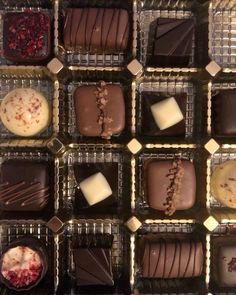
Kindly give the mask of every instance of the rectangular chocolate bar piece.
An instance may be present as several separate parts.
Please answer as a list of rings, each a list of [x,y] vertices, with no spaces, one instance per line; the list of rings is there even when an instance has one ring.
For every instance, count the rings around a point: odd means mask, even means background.
[[[166,279],[175,278],[188,278],[200,276],[202,272],[204,259],[203,252],[203,247],[201,241],[196,241],[189,239],[170,239],[162,238],[154,239],[148,236],[142,238],[141,243],[143,243],[143,253],[141,250],[141,260],[142,276],[145,278],[162,278]]]
[[[76,52],[87,53],[85,52],[94,53],[118,53],[126,50],[128,44],[129,34],[129,16],[127,11],[123,9],[113,8],[68,8],[66,11],[63,36],[65,49]]]

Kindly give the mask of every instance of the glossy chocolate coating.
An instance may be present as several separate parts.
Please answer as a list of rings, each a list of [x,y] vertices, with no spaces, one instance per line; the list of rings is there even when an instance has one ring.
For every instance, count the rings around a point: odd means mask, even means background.
[[[34,161],[26,160],[8,160],[3,163],[0,168],[0,206],[2,210],[7,211],[41,211],[45,207],[48,202],[49,196],[49,166],[47,162],[43,161],[38,162]]]
[[[236,273],[236,239],[231,237],[218,237],[213,240],[213,246],[212,269],[212,276],[214,276],[218,286],[223,287],[236,287],[236,283],[235,279]]]
[[[236,136],[236,120],[235,116],[236,102],[236,89],[226,89],[228,90],[223,90],[217,91],[215,95],[213,93],[212,98],[212,130],[214,135],[225,137]]]
[[[41,243],[39,239],[31,237],[23,237],[17,239],[12,242],[3,250],[2,255],[0,261],[0,281],[10,289],[12,289],[16,291],[26,291],[31,289],[38,285],[42,279],[43,279],[47,272],[48,268],[48,257],[46,247]],[[3,260],[2,258],[5,253],[12,248],[14,248],[18,246],[23,246],[28,247],[35,251],[36,251],[40,258],[42,265],[42,271],[38,280],[34,283],[24,287],[18,288],[14,287],[9,281],[4,278],[1,271],[2,269]]]
[[[127,47],[129,35],[129,16],[127,11],[123,9],[111,8],[67,8],[66,13],[63,36],[64,38],[64,45],[67,50],[71,50],[77,52],[102,53],[114,53],[124,51]]]
[[[107,121],[105,125],[100,124],[99,121],[101,117],[101,109],[99,109],[96,96],[97,88],[99,87],[99,83],[98,86],[93,85],[89,86],[81,86],[76,89],[74,93],[74,97],[76,120],[76,124],[80,134],[87,136],[100,136],[104,138],[110,138],[111,135],[118,134],[122,132],[125,126],[125,106],[123,93],[122,88],[118,85],[114,85],[109,84],[105,86],[107,93],[107,102],[103,109],[104,117],[110,120],[109,122]]]
[[[110,286],[114,285],[112,270],[111,263],[111,256],[110,249],[96,248],[80,248],[73,250],[73,255],[75,264],[76,276],[76,281],[78,286],[99,285],[108,285]]]
[[[145,164],[145,174],[146,192],[146,196],[148,203],[151,208],[160,210],[165,212],[166,215],[172,215],[175,210],[183,210],[190,209],[194,205],[196,197],[196,178],[194,166],[190,161],[186,160],[181,160],[181,163],[179,167],[181,167],[180,175],[175,174],[173,160],[165,160],[154,159],[148,160]],[[173,206],[170,211],[168,205],[170,201]]]
[[[153,92],[144,92],[141,94],[142,104],[141,128],[141,132],[143,135],[152,136],[185,136],[185,119],[176,124],[166,129],[162,130],[159,129],[153,117],[151,110],[151,106],[156,103],[163,100],[168,97],[174,97],[184,117],[185,117],[186,113],[187,94],[183,93],[171,95]]]
[[[162,278],[166,279],[173,278],[188,278],[200,276],[202,272],[204,259],[203,254],[203,247],[201,242],[187,239],[165,239],[167,238],[152,239],[147,236],[142,238],[144,243],[144,250],[141,254],[141,260],[142,276],[146,278]]]
[[[152,61],[151,62],[159,66],[188,66],[192,50],[192,46],[194,30],[194,23],[193,19],[186,19],[164,18],[158,18],[157,20],[155,37],[153,53]]]
[[[4,14],[3,31],[3,45],[4,55],[6,59],[19,63],[29,63],[40,62],[45,60],[49,58],[51,51],[51,21],[49,15],[41,12],[24,11],[26,12],[12,12]]]

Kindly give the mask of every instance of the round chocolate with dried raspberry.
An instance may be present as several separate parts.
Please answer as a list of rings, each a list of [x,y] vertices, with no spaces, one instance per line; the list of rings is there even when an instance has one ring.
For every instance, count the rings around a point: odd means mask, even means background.
[[[16,240],[9,244],[4,250],[0,259],[0,281],[4,284],[10,289],[17,291],[24,291],[29,290],[36,286],[42,280],[46,273],[48,268],[48,263],[47,252],[45,247],[38,239],[30,237],[24,237]]]

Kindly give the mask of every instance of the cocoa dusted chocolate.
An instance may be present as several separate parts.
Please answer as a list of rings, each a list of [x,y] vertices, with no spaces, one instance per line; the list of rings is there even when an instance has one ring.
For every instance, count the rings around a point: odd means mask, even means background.
[[[30,237],[24,237],[16,240],[9,244],[3,251],[2,255],[0,259],[0,281],[10,289],[18,291],[25,291],[29,290],[38,285],[45,275],[47,271],[48,267],[48,261],[47,252],[45,247],[38,239]]]
[[[45,208],[49,200],[50,189],[49,186],[49,164],[45,161],[35,162],[37,161],[24,160],[10,159],[2,163],[0,167],[0,208],[5,211],[40,211]]]
[[[235,279],[236,273],[236,239],[233,237],[224,237],[216,237],[212,239],[212,264],[211,262],[212,268],[212,275],[215,279],[216,283],[219,287],[236,287],[236,283]]]
[[[159,18],[157,19],[153,51],[153,55],[150,63],[154,64],[158,66],[169,66],[173,67],[177,66],[181,67],[190,65],[189,64],[192,51],[192,46],[194,34],[194,27],[195,27],[193,19],[187,19],[165,18]]]
[[[212,131],[214,135],[222,137],[235,137],[236,135],[236,121],[235,117],[236,99],[236,89],[229,89],[225,90],[219,90],[212,93]]]
[[[66,11],[63,36],[65,49],[77,52],[102,53],[118,53],[126,50],[130,33],[129,17],[127,10],[115,8],[68,8]]]
[[[151,159],[146,162],[144,166],[144,170],[146,190],[146,196],[149,206],[153,209],[164,211],[166,215],[172,216],[176,210],[185,210],[189,209],[194,206],[196,198],[196,178],[194,165],[190,161],[182,159],[164,160],[155,159]]]
[[[112,84],[107,84],[103,81],[101,81],[96,85],[87,85],[81,86],[76,89],[74,93],[74,101],[75,107],[76,123],[78,130],[81,135],[88,136],[96,136],[101,137],[105,139],[110,139],[112,135],[116,135],[120,134],[123,130],[125,126],[125,105],[123,93],[122,89],[120,85]]]
[[[28,63],[41,62],[48,59],[50,55],[51,51],[51,21],[49,15],[43,12],[34,12],[29,10],[22,12],[10,12],[5,14],[3,20],[3,49],[5,58],[11,61],[18,63]]]
[[[142,275],[145,278],[160,278],[164,279],[179,278],[188,278],[197,277],[202,274],[204,260],[203,247],[202,242],[186,238],[177,238],[173,239],[169,238],[154,238],[149,236],[145,236],[141,238],[140,245],[140,250],[142,247],[141,254],[141,261],[140,263]]]

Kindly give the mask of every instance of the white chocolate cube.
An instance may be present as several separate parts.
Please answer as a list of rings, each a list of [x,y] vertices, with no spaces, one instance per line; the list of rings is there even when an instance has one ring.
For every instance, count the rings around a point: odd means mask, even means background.
[[[111,195],[112,193],[111,187],[102,173],[98,172],[98,173],[92,175],[81,182],[80,182],[79,186],[81,190],[89,205],[91,206],[97,203],[102,201]]]
[[[151,107],[151,111],[155,121],[160,130],[163,130],[168,128],[180,122],[184,118],[182,113],[174,97],[170,97],[154,104]]]

